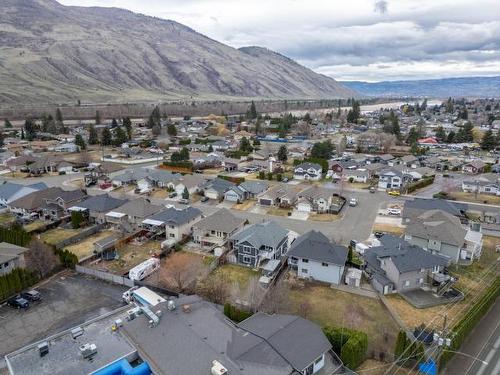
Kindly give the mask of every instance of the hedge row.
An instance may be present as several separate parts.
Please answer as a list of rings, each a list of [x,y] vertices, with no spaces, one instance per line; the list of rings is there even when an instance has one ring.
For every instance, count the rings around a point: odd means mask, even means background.
[[[24,269],[16,268],[9,273],[0,277],[0,301],[10,297],[16,293],[35,284],[39,280],[34,272]]]
[[[225,315],[230,319],[235,322],[238,323],[248,318],[253,315],[253,313],[248,311],[242,310],[239,309],[229,303],[225,303],[224,306],[224,315]]]
[[[420,180],[416,182],[409,185],[408,184],[407,191],[409,193],[411,193],[417,190],[418,189],[420,189],[430,185],[434,182],[434,176],[430,177],[427,177]]]
[[[20,246],[24,246],[28,245],[31,240],[31,235],[24,230],[19,224],[14,224],[7,228],[0,226],[0,242],[7,242],[16,245]]]
[[[75,267],[78,262],[78,257],[73,253],[67,250],[54,250],[56,255],[58,255],[60,261],[63,266],[67,268],[75,268]]]
[[[193,166],[193,163],[189,161],[167,161],[163,162],[163,165],[170,167],[186,168],[187,169],[192,170]]]
[[[461,320],[453,327],[451,350],[457,351],[465,339],[482,317],[489,309],[496,299],[500,294],[500,277],[497,277],[492,285],[487,290],[483,296],[469,309]],[[439,367],[441,370],[452,357],[453,357],[454,353],[449,351],[444,351],[439,360]]]
[[[332,345],[333,350],[339,355],[345,366],[351,369],[355,369],[365,360],[368,344],[367,334],[363,332],[346,328],[327,326],[322,329],[325,335]]]

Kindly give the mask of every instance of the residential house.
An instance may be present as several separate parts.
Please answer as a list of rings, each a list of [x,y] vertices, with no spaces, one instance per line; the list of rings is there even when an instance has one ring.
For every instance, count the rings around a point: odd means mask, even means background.
[[[462,189],[464,192],[485,194],[496,195],[500,195],[500,175],[493,173],[487,173],[483,174],[472,180],[466,180],[462,181]]]
[[[151,187],[166,188],[171,188],[175,189],[176,183],[175,181],[181,178],[182,175],[177,173],[173,173],[169,171],[160,169],[153,169],[148,171],[147,176],[144,178],[149,182]],[[185,175],[186,179],[189,179],[188,175]]]
[[[381,245],[368,248],[363,255],[365,271],[370,277],[372,285],[379,293],[388,294],[395,292],[404,292],[419,289],[434,282],[445,283],[451,278],[443,273],[445,267],[449,265],[450,259],[440,255],[431,253],[418,246],[391,235],[384,235],[378,240]]]
[[[437,254],[442,255],[450,259],[452,263],[465,262],[469,262],[480,257],[482,248],[482,234],[476,230],[465,228],[457,217],[452,215],[447,212],[439,210],[431,210],[421,214],[406,227],[405,232],[405,240],[424,249]]]
[[[343,179],[346,181],[350,181],[358,183],[367,183],[370,177],[370,172],[366,169],[361,169],[351,170],[349,169],[344,171],[343,175]]]
[[[0,185],[0,208],[8,206],[12,202],[31,193],[42,190],[46,189],[47,185],[44,183],[40,183],[29,185],[23,185],[9,182],[5,182]]]
[[[111,181],[114,187],[118,187],[126,185],[135,185],[140,180],[144,179],[149,176],[150,172],[146,169],[142,168],[137,168],[135,169],[127,170],[120,174],[113,177]]]
[[[41,207],[42,209],[42,213],[44,218],[50,220],[57,220],[68,215],[69,211],[67,210],[74,204],[81,201],[87,197],[86,193],[81,190],[73,190],[69,191],[63,190],[59,188],[55,188],[54,192],[49,196],[45,195],[44,201]]]
[[[404,185],[405,180],[404,173],[399,171],[395,168],[390,168],[379,172],[379,176],[378,187],[380,189],[401,189]]]
[[[295,167],[294,172],[294,179],[303,180],[308,180],[317,181],[321,179],[322,173],[322,168],[319,164],[306,162]]]
[[[287,255],[289,260],[289,264],[297,273],[298,277],[320,281],[338,285],[342,282],[345,265],[347,259],[348,251],[346,247],[332,243],[322,232],[312,230],[299,237],[293,242]]]
[[[87,216],[90,221],[99,224],[106,223],[106,214],[111,211],[123,205],[127,200],[115,198],[112,197],[107,194],[103,194],[90,197],[74,205],[67,210],[71,211],[82,212]]]
[[[462,172],[468,174],[476,174],[483,173],[486,165],[482,160],[475,160],[473,161],[462,165]]]
[[[190,206],[183,209],[177,209],[173,207],[166,209],[155,214],[142,221],[142,226],[159,235],[165,233],[165,237],[175,243],[191,235],[193,226],[196,223],[202,218],[202,212],[198,209]]]
[[[227,201],[240,203],[244,201],[249,198],[253,198],[262,193],[267,189],[268,185],[265,181],[246,181],[237,186],[232,186],[224,195],[224,199]]]
[[[193,241],[198,244],[204,249],[212,249],[218,246],[225,246],[230,236],[243,227],[245,222],[245,219],[238,218],[231,213],[228,209],[223,208],[211,215],[199,221],[193,225]]]
[[[25,262],[24,253],[30,249],[5,242],[0,242],[0,276],[6,275],[16,268],[23,268],[26,266]]]
[[[386,165],[392,166],[394,162],[395,158],[393,155],[389,154],[383,154],[379,156],[379,162]]]
[[[429,177],[434,177],[436,173],[435,169],[428,167],[418,167],[420,168],[412,169],[408,170],[407,173],[414,181],[416,181]]]
[[[339,180],[343,177],[344,171],[350,170],[354,170],[358,168],[358,163],[357,163],[353,161],[339,161],[334,160],[329,162],[329,169],[327,172],[327,178],[332,178],[335,180]]]
[[[242,229],[230,237],[230,241],[237,263],[256,268],[263,266],[267,261],[275,259],[281,259],[287,253],[288,247],[288,241],[289,231],[283,228],[273,220],[268,222],[253,224]]]
[[[78,152],[80,151],[80,147],[73,143],[62,143],[64,144],[60,144],[54,147],[54,151],[56,152],[73,153]]]
[[[229,190],[224,193],[224,200],[231,202],[240,203],[241,203],[246,200],[246,192],[238,186],[232,186]]]
[[[458,218],[462,221],[465,221],[466,217],[466,211],[469,209],[467,204],[460,203],[439,199],[435,199],[413,198],[415,199],[405,201],[402,214],[403,224],[406,225],[415,220],[422,214],[428,211],[437,209],[448,213]]]
[[[332,189],[323,188],[316,186],[312,186],[298,193],[298,201],[296,206],[298,211],[305,212],[309,212],[326,213],[330,212],[333,200],[333,195],[334,193]]]
[[[399,159],[399,164],[403,165],[409,168],[416,168],[420,166],[420,164],[418,158],[413,155],[405,155]]]
[[[163,206],[153,204],[147,199],[140,198],[129,201],[122,205],[106,213],[106,222],[117,224],[122,224],[124,221],[135,226],[141,224],[143,220],[159,212],[163,209]]]
[[[221,200],[226,192],[233,187],[237,185],[236,184],[227,180],[219,178],[212,179],[214,180],[209,180],[200,186],[200,190],[204,193],[204,195],[210,199]]]
[[[278,184],[258,196],[258,204],[265,207],[277,206],[278,207],[290,207],[294,206],[297,201],[298,197],[297,193],[294,188],[288,185],[284,184]]]
[[[204,179],[198,175],[192,175],[188,174],[184,175],[180,175],[176,174],[175,176],[177,176],[174,180],[167,184],[167,187],[172,187],[176,193],[180,196],[182,195],[185,189],[187,189],[189,194],[193,194],[197,192],[199,184]]]

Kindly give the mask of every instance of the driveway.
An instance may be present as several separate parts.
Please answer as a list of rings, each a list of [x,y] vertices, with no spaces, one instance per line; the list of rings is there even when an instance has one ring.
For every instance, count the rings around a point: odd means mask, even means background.
[[[300,220],[307,220],[309,217],[309,213],[296,210],[293,210],[290,217],[291,219]]]
[[[36,288],[42,295],[42,301],[34,304],[27,310],[16,310],[4,305],[0,306],[0,353],[1,357],[28,344],[42,339],[58,332],[75,326],[90,319],[122,306],[121,294],[127,289],[72,272],[68,271],[59,274]]]

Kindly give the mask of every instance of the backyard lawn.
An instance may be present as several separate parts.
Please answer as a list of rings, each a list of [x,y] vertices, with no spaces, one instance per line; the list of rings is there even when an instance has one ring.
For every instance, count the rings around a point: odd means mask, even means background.
[[[79,231],[75,229],[70,229],[56,228],[45,232],[41,234],[41,240],[46,243],[50,245],[56,245],[56,244],[73,236],[79,232]]]
[[[231,302],[237,304],[254,305],[263,295],[264,290],[262,288],[259,284],[258,280],[261,276],[259,272],[247,267],[230,264],[219,266],[211,275],[212,275],[219,279],[222,275],[226,278],[229,285],[229,298]]]
[[[42,228],[46,226],[47,223],[45,221],[41,220],[37,220],[23,226],[24,230],[29,233]]]
[[[100,263],[100,268],[105,268],[114,273],[120,275],[127,273],[132,268],[152,257],[153,253],[159,253],[161,243],[156,241],[148,241],[147,243],[141,244],[128,243],[122,246],[117,249],[118,259],[116,260]]]
[[[242,289],[246,288],[250,280],[254,277],[260,277],[259,273],[251,268],[247,267],[230,264],[226,264],[219,267],[213,272],[219,275],[223,274],[227,277],[228,281],[239,286]]]
[[[83,240],[75,244],[66,247],[65,250],[69,251],[77,256],[79,261],[93,254],[94,246],[94,242],[95,242],[109,236],[115,232],[108,230],[107,231],[103,231],[91,236],[90,236]]]
[[[291,313],[303,315],[322,326],[330,325],[361,330],[368,334],[368,356],[371,350],[377,352],[393,352],[395,341],[398,331],[398,327],[382,303],[377,299],[362,296],[355,294],[333,289],[326,285],[314,283],[304,283],[300,286],[290,287],[289,296],[290,304],[289,308]],[[307,313],[303,314],[305,309]]]
[[[15,220],[15,216],[12,214],[8,212],[0,214],[0,225],[8,225],[14,222]]]

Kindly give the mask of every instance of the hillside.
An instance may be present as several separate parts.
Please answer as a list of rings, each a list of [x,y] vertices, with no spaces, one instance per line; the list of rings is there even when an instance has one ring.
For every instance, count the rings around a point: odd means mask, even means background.
[[[2,0],[0,7],[0,104],[17,103],[59,103],[80,101],[85,102],[118,102],[184,98],[192,97],[210,99],[237,97],[244,98],[330,98],[354,96],[354,92],[329,77],[318,74],[277,53],[258,47],[236,49],[213,40],[177,22],[150,17],[115,8],[65,7],[53,0]]]
[[[386,81],[373,83],[356,81],[346,81],[341,83],[363,95],[379,97],[434,97],[438,98],[455,97],[500,97],[500,76],[495,77],[473,77],[453,78],[426,80],[394,81]]]

